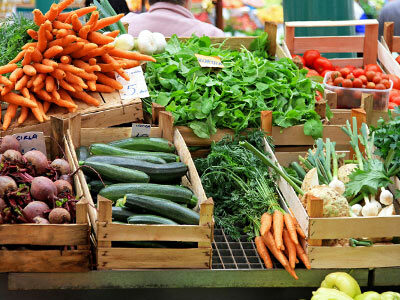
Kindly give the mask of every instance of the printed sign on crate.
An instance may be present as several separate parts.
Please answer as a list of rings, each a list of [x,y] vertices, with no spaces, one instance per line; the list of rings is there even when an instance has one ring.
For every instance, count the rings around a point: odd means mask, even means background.
[[[151,126],[150,124],[143,124],[133,123],[132,126],[132,137],[148,137],[150,136]]]
[[[14,134],[13,136],[19,141],[21,148],[21,153],[23,154],[29,151],[33,150],[37,150],[47,155],[46,152],[46,147],[45,140],[43,132],[25,132],[27,133],[22,133]]]
[[[122,100],[130,100],[134,98],[145,98],[149,97],[149,94],[142,69],[140,66],[124,70],[131,80],[127,81],[119,75],[117,73],[116,80],[124,86],[119,92]]]

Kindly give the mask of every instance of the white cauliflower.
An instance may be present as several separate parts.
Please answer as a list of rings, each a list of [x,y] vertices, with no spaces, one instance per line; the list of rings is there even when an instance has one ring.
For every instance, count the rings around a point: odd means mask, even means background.
[[[345,164],[338,169],[338,179],[344,183],[348,183],[350,180],[349,181],[349,176],[354,170],[358,168],[358,165],[356,164]]]
[[[314,196],[323,200],[323,217],[349,217],[349,211],[350,207],[349,207],[347,199],[339,194],[338,192],[326,185],[321,185],[311,188],[304,196],[303,200],[308,193]],[[304,199],[302,202],[304,203]]]
[[[301,188],[304,192],[306,192],[311,189],[315,186],[318,186],[319,184],[317,169],[315,168],[313,168],[305,175]]]

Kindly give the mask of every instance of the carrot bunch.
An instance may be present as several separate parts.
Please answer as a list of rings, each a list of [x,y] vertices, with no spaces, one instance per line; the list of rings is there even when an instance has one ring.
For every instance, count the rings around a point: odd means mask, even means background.
[[[275,209],[272,214],[266,212],[261,217],[259,230],[260,235],[255,238],[256,249],[268,269],[274,268],[269,252],[276,258],[290,275],[296,279],[298,278],[294,270],[297,263],[301,260],[308,270],[311,268],[308,258],[303,248],[300,244],[300,240],[306,238],[296,219],[291,214],[287,213],[280,209]]]
[[[82,8],[66,13],[62,13],[74,0],[64,0],[58,4],[53,4],[47,13],[43,15],[38,9],[33,10],[34,21],[39,27],[38,32],[31,29],[26,32],[36,41],[23,46],[21,52],[6,65],[0,67],[0,92],[2,101],[9,103],[3,122],[3,131],[8,128],[16,114],[18,107],[21,107],[21,113],[18,119],[19,124],[23,124],[30,110],[40,123],[48,119],[46,113],[52,103],[65,108],[70,112],[76,111],[78,107],[74,100],[80,100],[90,105],[99,106],[101,101],[91,96],[88,92],[96,92],[109,93],[123,88],[121,84],[115,79],[115,72],[128,81],[129,77],[124,70],[140,65],[140,61],[156,61],[151,57],[135,52],[125,51],[114,48],[113,42],[119,31],[112,32],[106,35],[97,31],[120,20],[124,14],[100,19],[95,6]],[[89,20],[83,25],[78,18],[91,12]],[[9,79],[2,75],[10,73]]]

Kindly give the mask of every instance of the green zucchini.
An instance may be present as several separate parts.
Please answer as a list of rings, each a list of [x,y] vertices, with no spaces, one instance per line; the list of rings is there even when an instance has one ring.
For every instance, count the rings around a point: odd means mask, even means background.
[[[90,185],[90,191],[96,194],[103,188],[112,184],[112,182],[108,181],[103,181],[103,182],[99,180],[93,180],[89,182],[88,185]]]
[[[126,208],[120,207],[112,207],[112,217],[113,221],[115,221],[127,223],[127,219],[130,217],[136,216],[134,215],[136,214]]]
[[[127,221],[130,224],[153,224],[172,225],[179,225],[176,222],[166,218],[154,215],[135,215],[128,218]]]
[[[105,144],[98,143],[90,145],[90,153],[93,155],[100,155],[123,156],[129,156],[133,157],[138,156],[152,156],[164,159],[167,162],[175,162],[179,161],[179,156],[172,153],[159,152],[155,152],[137,151],[124,149]]]
[[[171,153],[175,152],[175,148],[173,144],[167,140],[162,138],[140,137],[129,138],[108,143],[110,145],[116,147],[130,150],[145,151],[166,152]]]
[[[162,164],[154,164],[142,161],[137,160],[133,157],[119,156],[91,156],[85,162],[93,162],[106,163],[130,169],[142,171],[150,176],[150,181],[157,183],[165,183],[176,182],[180,180],[182,176],[184,176],[188,170],[187,165],[181,162],[177,162]]]
[[[182,224],[197,225],[199,224],[199,214],[196,212],[188,208],[186,208],[174,202],[165,199],[148,196],[132,194],[126,194],[126,202],[125,204],[127,208],[135,210],[139,209],[143,209],[147,211],[170,219]]]
[[[96,171],[104,178],[110,181],[115,182],[127,182],[131,183],[136,182],[149,182],[149,177],[145,172],[130,169],[116,166],[110,164],[94,162],[87,162],[81,167],[86,171],[87,169],[90,173],[94,172],[92,169]]]
[[[76,151],[77,159],[80,160],[86,160],[89,156],[89,151],[88,147],[82,146],[76,149]]]
[[[104,188],[98,194],[110,200],[115,201],[120,198],[123,198],[126,194],[130,194],[134,193],[140,195],[144,195],[157,197],[165,199],[170,200],[177,203],[187,204],[191,207],[193,207],[197,204],[197,200],[196,196],[192,192],[192,191],[184,187],[177,186],[156,184],[148,183],[129,183],[127,184],[114,184]]]

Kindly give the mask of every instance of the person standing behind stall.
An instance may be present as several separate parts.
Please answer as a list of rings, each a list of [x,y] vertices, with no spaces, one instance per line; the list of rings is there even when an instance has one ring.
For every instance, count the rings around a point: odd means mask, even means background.
[[[379,36],[383,35],[384,23],[387,22],[394,22],[394,35],[400,35],[400,0],[392,0],[385,4],[385,5],[382,9],[379,16]]]
[[[148,12],[140,14],[129,13],[121,21],[129,24],[128,33],[136,37],[137,37],[142,30],[148,30],[152,32],[161,32],[164,36],[169,37],[175,34],[181,37],[189,37],[193,34],[200,36],[206,35],[212,37],[224,37],[224,32],[213,25],[197,20],[190,11],[191,5],[191,0],[165,0],[161,1],[155,0],[149,0],[150,8]]]

